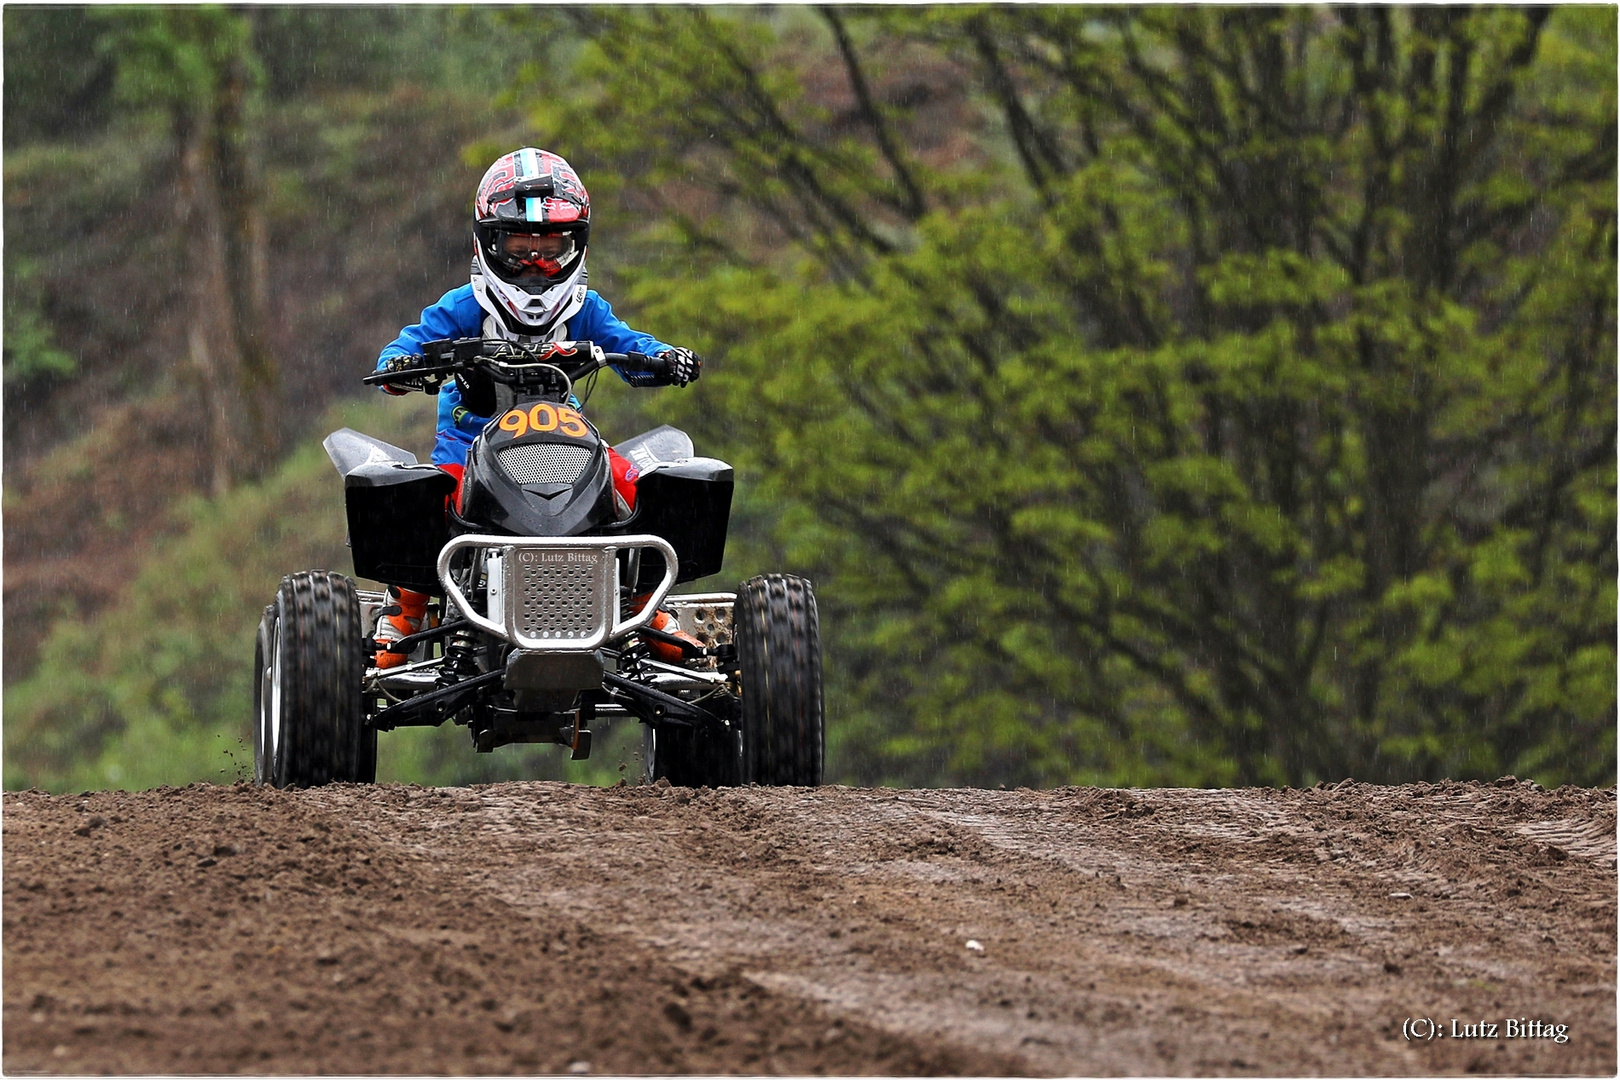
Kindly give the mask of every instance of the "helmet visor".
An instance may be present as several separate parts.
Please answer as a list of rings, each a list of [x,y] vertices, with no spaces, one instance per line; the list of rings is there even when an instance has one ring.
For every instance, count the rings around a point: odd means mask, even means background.
[[[508,274],[517,279],[526,278],[556,279],[561,277],[574,258],[577,248],[573,234],[566,232],[521,232],[501,230],[496,235],[490,254]]]

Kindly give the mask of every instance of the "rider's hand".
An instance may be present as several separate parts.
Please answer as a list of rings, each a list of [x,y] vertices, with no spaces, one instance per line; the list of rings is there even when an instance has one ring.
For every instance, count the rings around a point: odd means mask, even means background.
[[[674,347],[658,355],[658,359],[663,360],[667,366],[667,376],[671,384],[683,387],[700,378],[702,367],[702,359],[689,350],[682,347]]]
[[[405,354],[388,357],[380,367],[380,371],[385,374],[392,374],[405,371],[410,367],[421,364],[424,359],[421,355]],[[386,382],[381,384],[381,388],[388,394],[396,396],[402,396],[410,392],[410,387],[403,385],[396,385]]]

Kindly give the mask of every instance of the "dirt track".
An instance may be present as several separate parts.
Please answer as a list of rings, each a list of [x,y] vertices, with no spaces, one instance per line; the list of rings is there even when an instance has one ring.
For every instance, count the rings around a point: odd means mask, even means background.
[[[985,791],[593,789],[541,783],[438,790],[396,786],[287,793],[241,786],[54,797],[28,792],[4,796],[4,1069],[64,1072],[590,1072],[1394,1074],[1471,1071],[1615,1073],[1615,793],[1501,783],[1384,788],[1353,785],[1303,791]],[[1406,1040],[1406,1018],[1498,1023],[1498,1038]],[[1568,1025],[1568,1042],[1504,1037],[1507,1017]]]

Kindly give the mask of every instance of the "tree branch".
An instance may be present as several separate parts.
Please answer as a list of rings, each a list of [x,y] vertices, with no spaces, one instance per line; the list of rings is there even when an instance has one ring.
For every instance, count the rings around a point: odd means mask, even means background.
[[[871,128],[881,150],[904,194],[904,211],[913,222],[922,217],[927,211],[926,201],[911,172],[887,122],[873,98],[842,19],[832,7],[823,6],[818,9],[832,31],[863,117]]]

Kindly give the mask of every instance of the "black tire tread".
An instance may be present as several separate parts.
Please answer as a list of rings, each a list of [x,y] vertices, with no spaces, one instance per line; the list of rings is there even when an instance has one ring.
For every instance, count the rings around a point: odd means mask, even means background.
[[[795,576],[772,574],[753,578],[740,585],[733,617],[743,692],[740,713],[742,731],[740,782],[773,785],[820,785],[823,777],[825,746],[819,617],[811,582]]]
[[[348,577],[326,571],[305,571],[283,578],[274,607],[279,630],[283,678],[281,752],[277,755],[272,781],[277,787],[315,786],[332,782],[374,782],[376,730],[365,727],[361,689],[365,663],[359,603],[354,583]]]

